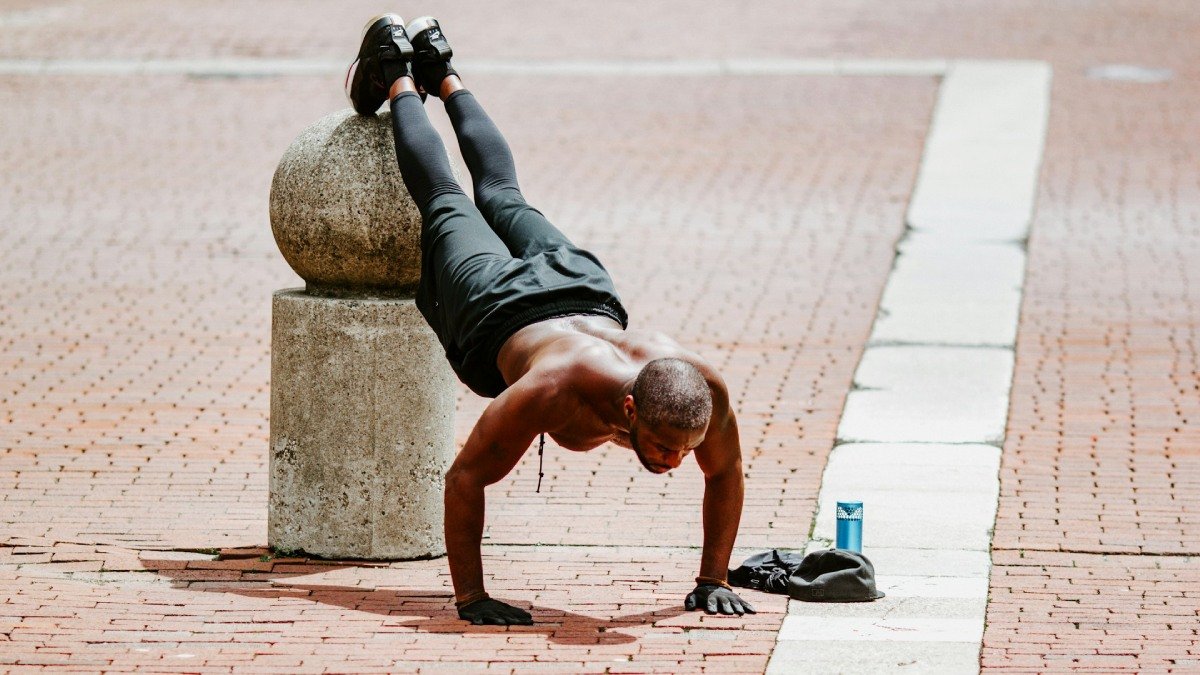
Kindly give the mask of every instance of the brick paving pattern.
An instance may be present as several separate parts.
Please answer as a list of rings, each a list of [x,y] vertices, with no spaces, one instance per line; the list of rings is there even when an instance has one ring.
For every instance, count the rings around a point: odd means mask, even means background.
[[[202,657],[241,666],[258,651],[265,670],[289,670],[296,654],[366,667],[378,646],[418,638],[427,659],[497,651],[503,639],[448,621],[448,588],[441,561],[343,569],[276,561],[282,570],[249,571],[264,540],[268,293],[296,282],[266,234],[266,181],[283,146],[301,125],[340,103],[330,81],[160,78],[153,89],[120,79],[0,77],[3,282],[0,311],[0,419],[4,593],[0,654],[87,665],[89,659],[195,670],[204,641],[226,643]],[[764,2],[747,5],[623,2],[571,6],[498,0],[439,8],[452,35],[482,58],[709,58],[731,17],[756,30],[729,50],[740,56],[1043,59],[1055,66],[1050,133],[1032,238],[982,664],[986,670],[1194,670],[1200,666],[1197,532],[1197,246],[1196,84],[1200,11],[1188,0],[1094,4],[925,0],[910,3]],[[576,87],[561,79],[531,107],[526,81],[479,78],[475,87],[513,140],[530,198],[605,258],[639,320],[679,332],[720,363],[736,389],[753,479],[772,487],[751,490],[740,545],[782,545],[803,534],[845,388],[870,320],[908,190],[934,84],[849,78],[757,79],[755,89],[596,78]],[[640,476],[622,453],[570,454],[552,448],[543,495],[535,496],[528,460],[500,490],[485,552],[498,594],[563,615],[553,629],[588,634],[601,649],[640,649],[638,658],[696,658],[696,644],[719,644],[704,666],[761,671],[766,635],[735,636],[697,615],[659,616],[649,631],[646,612],[673,610],[691,575],[689,472],[665,479]],[[262,2],[57,4],[0,2],[0,58],[283,56],[339,57],[373,5]],[[777,250],[764,240],[793,218],[804,227],[785,245],[804,252],[806,265],[717,268],[718,249],[696,247],[688,261],[701,287],[676,279],[643,249],[688,240],[681,209],[704,222],[746,221],[758,240],[724,239],[742,250]],[[1087,68],[1114,62],[1174,69],[1170,83],[1144,84],[1089,79]],[[707,195],[740,179],[769,198],[741,214]],[[578,669],[593,657],[537,628],[523,639]],[[574,601],[605,569],[626,610]],[[543,574],[584,580],[566,591],[537,588],[526,572],[534,563]],[[761,609],[752,632],[773,631],[783,604],[755,595]],[[607,503],[649,519],[679,513],[682,526],[656,529],[653,520],[617,522]],[[590,540],[580,520],[630,549],[565,546]],[[294,17],[286,41],[255,17],[272,13]],[[119,633],[182,626],[207,640]],[[88,20],[88,39],[51,40],[79,16]],[[223,558],[154,548],[231,547]],[[369,608],[390,603],[411,608],[381,621]],[[651,152],[640,145],[655,128],[672,136]],[[633,165],[657,170],[658,184],[633,180]],[[684,124],[656,98],[687,102]],[[185,584],[237,587],[198,598]],[[519,39],[532,14],[549,30]],[[771,408],[772,391],[789,391],[791,408]],[[636,639],[601,637],[600,620]],[[704,116],[696,101],[718,100],[720,115]],[[479,403],[463,400],[460,435]],[[243,637],[239,633],[296,636],[295,642]],[[677,133],[706,139],[709,147],[672,140]],[[336,588],[380,588],[364,599]],[[293,576],[338,575],[326,585]],[[671,547],[648,548],[651,529]],[[277,96],[283,82],[294,92],[285,106]],[[762,115],[755,96],[781,108]],[[641,198],[615,203],[614,190]]]
[[[1200,128],[1192,112],[1200,102],[1200,87],[1183,77],[1161,85],[1098,82],[1067,71],[1057,81],[1037,216],[1034,223],[1008,434],[1002,469],[1002,496],[994,540],[995,560],[983,666],[1194,671],[1200,667],[1200,374],[1200,185],[1195,168]],[[1082,115],[1080,100],[1105,111],[1102,115]]]
[[[485,563],[493,594],[531,608],[540,624],[530,628],[467,627],[454,617],[445,559],[383,566],[264,559],[270,291],[299,284],[274,247],[266,217],[267,189],[275,161],[300,127],[344,103],[334,78],[153,78],[91,78],[82,108],[62,109],[62,96],[79,78],[0,78],[0,105],[8,115],[0,139],[10,161],[0,199],[6,213],[4,286],[0,520],[6,523],[0,570],[6,603],[0,614],[0,663],[51,668],[278,671],[460,669],[582,671],[762,671],[786,607],[783,598],[753,594],[761,614],[737,620],[682,611],[699,559],[701,477],[693,465],[664,478],[644,473],[629,451],[612,448],[577,455],[548,444],[545,486],[535,495],[536,455],[491,492]],[[549,79],[478,77],[469,80],[513,143],[528,198],[608,264],[636,322],[665,330],[714,359],[730,383],[740,415],[750,488],[737,557],[764,546],[801,546],[806,537],[824,461],[889,266],[936,90],[934,80],[739,77],[714,90],[700,80],[639,79],[650,97],[613,78]],[[456,424],[461,442],[483,403],[464,394]],[[438,126],[449,131],[438,103],[429,103]]]

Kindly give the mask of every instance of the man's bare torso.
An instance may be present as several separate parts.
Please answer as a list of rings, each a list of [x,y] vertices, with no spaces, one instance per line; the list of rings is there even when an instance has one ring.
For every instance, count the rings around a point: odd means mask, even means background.
[[[628,426],[619,423],[624,417],[614,408],[621,399],[620,390],[634,379],[645,364],[654,359],[672,357],[689,361],[706,373],[711,369],[702,359],[661,333],[643,330],[624,330],[611,318],[593,315],[575,315],[551,319],[526,326],[509,338],[499,352],[497,362],[504,379],[510,386],[523,378],[536,378],[541,386],[554,387],[559,391],[552,409],[546,411],[546,433],[563,448],[586,452],[608,441],[629,448]]]

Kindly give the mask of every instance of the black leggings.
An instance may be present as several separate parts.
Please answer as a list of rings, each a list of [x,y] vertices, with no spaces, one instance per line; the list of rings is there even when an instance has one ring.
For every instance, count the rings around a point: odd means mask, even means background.
[[[405,93],[395,98],[391,104],[398,162],[407,188],[419,208],[428,205],[435,196],[456,192],[464,194],[453,175],[444,145],[426,116],[423,104],[415,94]],[[506,188],[519,192],[514,161],[510,148],[498,129],[471,93],[465,89],[454,92],[444,103],[454,128],[462,153],[472,177],[476,205],[481,205]]]
[[[422,275],[415,302],[441,342],[459,378],[481,396],[495,396],[508,387],[496,366],[496,355],[506,339],[522,327],[551,317],[572,314],[596,314],[610,317],[625,327],[628,319],[606,270],[593,254],[577,247],[536,209],[526,203],[518,187],[512,153],[502,135],[471,93],[461,89],[447,98],[445,105],[472,178],[476,201],[472,203],[453,176],[444,144],[430,123],[420,98],[413,92],[401,93],[391,103],[397,157],[405,185],[422,215]]]

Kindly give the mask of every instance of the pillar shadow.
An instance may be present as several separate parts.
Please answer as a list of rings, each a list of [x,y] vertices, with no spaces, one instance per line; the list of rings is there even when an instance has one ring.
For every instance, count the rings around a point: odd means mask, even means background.
[[[247,570],[245,563],[261,554],[261,549],[250,549],[254,555],[238,555],[227,548],[217,560],[203,561],[203,567],[178,568],[179,560],[141,559],[142,567],[172,581],[177,588],[195,591],[235,594],[246,597],[266,599],[289,598],[397,618],[398,624],[425,633],[494,634],[506,628],[494,626],[476,626],[459,619],[450,593],[410,589],[365,589],[361,587],[292,583],[288,580],[348,567],[383,567],[380,563],[364,561],[337,561],[279,560],[289,568],[285,573],[262,569]],[[567,645],[625,644],[637,641],[638,637],[620,631],[631,627],[649,625],[687,613],[682,605],[653,611],[624,615],[605,620],[554,608],[513,602],[533,615],[534,626],[508,626],[507,631],[544,634],[550,642]],[[231,572],[243,573],[270,574],[270,579],[250,580],[231,578]],[[190,585],[196,582],[212,583],[211,587]],[[246,585],[260,582],[261,587]]]

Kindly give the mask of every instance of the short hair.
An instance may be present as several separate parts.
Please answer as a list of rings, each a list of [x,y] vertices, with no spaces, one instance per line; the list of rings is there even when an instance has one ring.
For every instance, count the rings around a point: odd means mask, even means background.
[[[666,424],[682,430],[694,430],[702,428],[708,423],[712,413],[712,397],[707,381],[697,368],[688,362],[675,358],[661,358],[653,360],[644,366],[636,379],[631,393],[639,418],[651,427]]]

